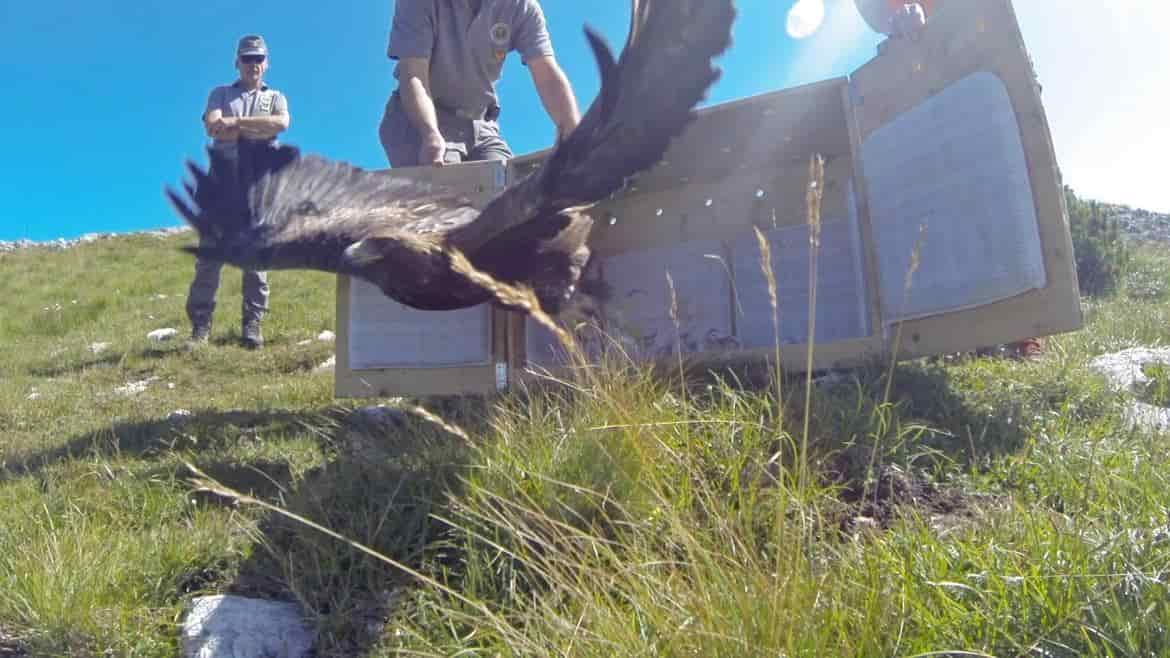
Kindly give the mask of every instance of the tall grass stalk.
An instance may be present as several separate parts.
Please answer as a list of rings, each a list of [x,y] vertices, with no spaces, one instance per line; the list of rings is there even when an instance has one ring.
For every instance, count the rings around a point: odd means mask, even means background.
[[[753,227],[760,253],[760,265],[766,282],[770,308],[772,312],[771,316],[774,340],[774,369],[773,378],[776,389],[776,398],[777,412],[775,416],[778,426],[778,431],[782,433],[784,428],[783,368],[781,359],[780,312],[777,283],[772,262],[772,253],[765,235],[758,227]]]
[[[911,251],[910,262],[904,277],[902,308],[908,307],[914,276],[920,264],[920,256],[925,245],[927,225],[924,223],[919,226],[919,234]],[[888,373],[882,398],[883,404],[888,403],[892,386],[902,338],[903,320],[896,323],[895,337],[890,347]]]
[[[880,467],[880,458],[887,432],[885,426],[889,423],[886,419],[890,413],[890,396],[896,372],[904,322],[900,320],[896,324],[895,334],[890,349],[889,363],[886,371],[884,388],[880,404],[874,410],[878,431],[871,433],[872,444],[863,487],[862,499],[869,499],[873,482],[872,475],[877,473]],[[911,251],[910,262],[905,275],[902,293],[902,308],[907,309],[913,284],[914,276],[920,264],[920,256],[925,244],[926,230],[927,226],[924,222],[919,228],[919,234]]]
[[[809,298],[805,385],[805,402],[800,454],[798,458],[798,489],[803,495],[808,485],[808,454],[809,424],[811,419],[813,363],[816,339],[817,291],[817,260],[820,244],[821,220],[821,204],[823,199],[824,177],[824,160],[820,154],[815,154],[810,158],[809,171],[809,179],[806,197],[809,234]]]

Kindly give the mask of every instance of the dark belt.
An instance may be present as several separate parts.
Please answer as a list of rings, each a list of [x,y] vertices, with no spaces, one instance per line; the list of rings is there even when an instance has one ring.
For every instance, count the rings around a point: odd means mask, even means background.
[[[460,108],[452,107],[434,100],[435,107],[448,113],[467,120],[475,120],[496,121],[500,113],[500,107],[496,104],[491,104],[480,113],[476,113]]]
[[[496,121],[500,115],[501,109],[499,105],[495,103],[490,104],[482,111],[478,113],[473,112],[460,108],[453,107],[439,101],[432,99],[436,109],[467,120],[475,120]],[[396,90],[393,94],[401,96],[400,92]]]

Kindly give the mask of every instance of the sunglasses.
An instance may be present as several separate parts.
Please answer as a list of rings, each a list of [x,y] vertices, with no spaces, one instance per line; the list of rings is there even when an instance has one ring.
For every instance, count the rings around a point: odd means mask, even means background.
[[[256,64],[263,63],[266,58],[264,55],[244,55],[240,57],[241,61],[246,64]]]

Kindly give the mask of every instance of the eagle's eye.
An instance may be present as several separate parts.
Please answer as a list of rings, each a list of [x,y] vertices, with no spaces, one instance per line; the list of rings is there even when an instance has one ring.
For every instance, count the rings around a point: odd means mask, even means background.
[[[320,215],[321,211],[317,205],[311,200],[305,200],[296,205],[293,211],[295,214],[304,215]]]

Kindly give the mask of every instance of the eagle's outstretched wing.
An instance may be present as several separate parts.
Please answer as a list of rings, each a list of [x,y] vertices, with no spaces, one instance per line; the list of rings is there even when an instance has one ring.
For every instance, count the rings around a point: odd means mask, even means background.
[[[240,188],[227,165],[213,153],[210,174],[189,164],[196,185],[187,185],[190,203],[168,188],[170,201],[200,235],[200,246],[188,249],[197,255],[255,269],[315,269],[357,276],[378,285],[389,297],[416,308],[437,309],[458,308],[488,301],[488,292],[451,270],[447,249],[461,250],[475,267],[509,281],[532,285],[548,311],[571,292],[580,273],[591,221],[576,210],[601,200],[621,188],[627,178],[655,164],[694,116],[694,108],[719,75],[711,60],[728,47],[735,13],[732,0],[632,0],[632,29],[618,61],[602,38],[587,27],[586,35],[601,69],[601,90],[577,128],[555,146],[538,171],[496,196],[481,212],[448,190],[312,156],[300,157],[292,147],[241,149],[241,170],[252,182]],[[217,164],[229,174],[216,175]]]
[[[300,157],[292,146],[241,145],[238,159],[229,159],[209,148],[210,166],[206,172],[188,163],[196,184],[186,186],[194,207],[171,189],[166,191],[172,203],[200,237],[199,245],[183,249],[200,256],[256,269],[312,269],[370,278],[368,259],[352,258],[352,246],[363,240],[407,234],[424,241],[437,237],[454,225],[471,221],[480,213],[468,201],[442,187],[362,169],[313,155]],[[254,182],[242,190],[237,181],[250,175]],[[239,176],[240,162],[253,173]]]
[[[576,129],[554,148],[539,169],[495,198],[476,221],[458,230],[450,242],[468,252],[505,230],[522,223],[544,218],[567,208],[590,206],[622,188],[628,178],[660,162],[671,140],[681,134],[694,116],[694,109],[721,74],[711,61],[731,45],[731,28],[736,13],[732,0],[632,0],[632,26],[619,60],[615,61],[604,39],[588,27],[585,32],[600,67],[601,90]]]

